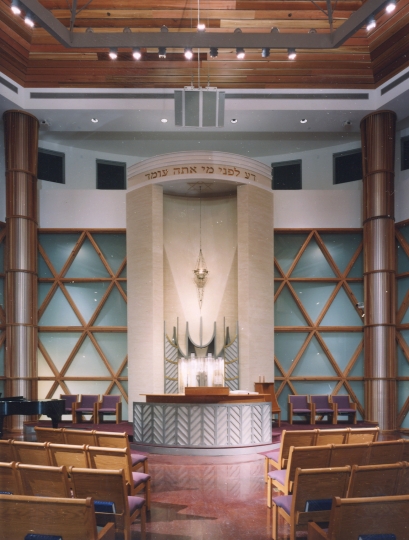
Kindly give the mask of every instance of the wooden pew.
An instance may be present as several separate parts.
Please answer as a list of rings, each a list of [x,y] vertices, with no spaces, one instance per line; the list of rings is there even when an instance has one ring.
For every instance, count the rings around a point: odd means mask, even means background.
[[[65,540],[115,540],[115,530],[113,523],[107,524],[99,534],[97,530],[93,500],[89,498],[85,499],[76,499],[36,497],[13,495],[0,495],[0,528],[2,540],[23,540],[28,533],[47,535],[54,535]]]
[[[86,451],[87,446],[85,445],[50,444],[49,445],[49,450],[51,462],[51,465],[56,466],[64,466],[68,467],[73,466],[84,468],[89,468],[88,455]]]
[[[346,444],[362,443],[369,442],[377,442],[379,435],[379,427],[374,427],[372,428],[359,428],[355,429],[353,428],[349,428],[349,433],[347,439]]]
[[[406,465],[407,464],[401,463],[378,465],[371,465],[363,466],[353,465],[352,467],[350,480],[347,493],[348,498],[368,497],[391,496],[398,494],[397,491],[400,477]]]
[[[66,467],[56,467],[40,466],[17,463],[16,468],[22,489],[21,494],[25,495],[50,497],[69,498],[71,497],[70,485]]]
[[[151,487],[151,479],[150,475],[145,473],[132,471],[130,456],[126,449],[96,447],[88,446],[87,449],[88,459],[90,468],[116,470],[123,469],[128,487],[129,495],[135,495],[142,491],[145,493],[146,505],[148,512],[150,509]]]
[[[0,439],[0,462],[10,462],[14,461],[14,454],[12,446],[12,441],[11,439],[5,440]]]
[[[0,462],[0,492],[5,494],[9,494],[18,495],[22,494],[21,486],[19,477],[16,470],[16,463],[14,462],[7,463],[3,462]]]
[[[357,444],[333,445],[331,454],[330,467],[340,467],[350,465],[366,465],[368,460],[370,443],[359,443]]]
[[[305,469],[328,468],[331,455],[331,445],[325,445],[327,446],[291,447],[289,456],[287,469],[283,470],[273,471],[268,474],[267,495],[267,506],[271,508],[272,492],[272,485],[285,495],[292,494],[293,485],[295,474],[297,468]]]
[[[404,466],[402,469],[400,474],[396,491],[396,495],[409,495],[409,464],[408,462],[404,462]]]
[[[83,498],[91,496],[96,500],[113,503],[114,512],[103,512],[103,509],[96,508],[96,514],[97,524],[101,525],[111,521],[115,524],[116,531],[123,535],[126,540],[131,540],[131,525],[139,515],[141,522],[141,531],[143,536],[145,534],[146,524],[146,514],[145,499],[138,497],[128,497],[125,475],[123,469],[119,470],[86,469],[74,468],[69,469],[73,489],[74,497]]]
[[[21,463],[25,463],[29,464],[47,466],[51,465],[48,447],[48,443],[28,442],[12,440],[12,445],[14,456],[14,460]]]
[[[64,428],[50,428],[35,426],[34,429],[36,434],[37,442],[47,442],[59,444],[64,444],[65,442],[64,432]]]
[[[403,440],[395,440],[393,441],[379,441],[371,443],[369,449],[369,454],[367,464],[370,465],[376,465],[381,464],[394,463],[402,461],[403,457]]]
[[[289,431],[283,430],[281,437],[280,447],[268,453],[265,457],[265,482],[269,481],[267,476],[271,466],[278,470],[286,468],[291,447],[310,446],[315,446],[318,429],[312,430],[299,430]]]
[[[274,497],[272,501],[272,536],[273,540],[278,540],[278,517],[281,516],[290,524],[290,540],[295,540],[297,531],[302,529],[306,530],[308,521],[324,522],[329,520],[330,510],[333,496],[345,497],[347,491],[350,473],[350,467],[341,467],[343,468],[309,469],[303,469],[297,468],[295,476],[293,493],[290,499],[285,496]],[[329,508],[325,510],[325,504],[319,504],[317,509],[317,501],[324,501],[329,501]]]
[[[398,540],[407,540],[408,534],[409,495],[402,496],[359,498],[334,498],[330,515],[328,530],[324,531],[314,522],[308,523],[308,540],[357,540],[361,535],[380,534],[394,534]]]
[[[349,433],[348,427],[343,429],[318,429],[317,437],[315,443],[316,445],[337,444],[345,444]]]
[[[95,430],[91,430],[71,429],[64,428],[63,432],[64,436],[64,443],[68,445],[90,445],[94,446],[96,444],[95,435]]]
[[[131,449],[127,433],[95,431],[94,433],[95,437],[95,446],[110,448],[127,448],[127,450],[130,454],[131,462],[133,471],[137,471],[142,468],[145,474],[148,474],[148,457],[142,454],[139,454]]]

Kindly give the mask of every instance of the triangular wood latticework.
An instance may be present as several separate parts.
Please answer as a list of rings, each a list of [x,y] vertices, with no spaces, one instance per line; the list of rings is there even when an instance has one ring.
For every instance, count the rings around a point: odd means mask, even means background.
[[[284,230],[276,229],[275,234],[275,331],[276,335],[275,358],[275,369],[276,393],[282,410],[287,411],[287,394],[348,394],[357,405],[359,415],[364,418],[363,385],[363,311],[356,306],[363,300],[357,292],[363,285],[362,269],[356,270],[362,250],[362,229],[314,229]],[[348,356],[340,355],[337,348],[332,349],[332,343],[337,341],[337,336],[350,338],[355,347],[347,352]],[[291,351],[286,351],[286,343]]]
[[[84,387],[83,393],[122,394],[124,404],[128,402],[127,387],[127,361],[126,342],[127,328],[126,313],[127,295],[125,230],[84,230],[40,229],[38,248],[43,271],[39,275],[39,291],[43,285],[46,292],[40,297],[38,310],[39,332],[38,337],[39,359],[39,386],[42,390],[41,398],[56,397],[60,394],[79,393],[78,388]],[[60,355],[52,345],[53,333],[55,338],[68,343]],[[65,317],[70,316],[69,324],[63,324],[65,318],[59,319],[59,306],[64,307]],[[67,247],[67,236],[73,245]],[[52,235],[53,241],[47,241],[48,235]],[[115,347],[116,338],[121,347]],[[90,390],[85,390],[87,383]]]

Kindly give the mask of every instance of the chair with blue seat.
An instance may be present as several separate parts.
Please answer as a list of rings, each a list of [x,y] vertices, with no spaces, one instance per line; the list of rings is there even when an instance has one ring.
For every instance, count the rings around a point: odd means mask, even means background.
[[[79,423],[83,420],[82,419],[83,415],[91,415],[95,423],[96,419],[94,417],[94,407],[95,403],[99,401],[99,395],[81,395],[81,399],[78,401],[73,403],[72,408],[72,424]]]
[[[307,395],[288,395],[288,420],[290,424],[293,424],[293,416],[302,416],[306,418],[307,424],[309,419],[311,424],[315,416],[314,405],[309,402]]]
[[[349,395],[332,395],[332,403],[336,405],[336,409],[334,406],[334,416],[347,416],[348,420],[348,424],[349,423],[357,424],[357,404],[349,401]]]
[[[329,521],[330,510],[332,505],[332,496],[346,497],[350,474],[350,467],[340,467],[342,468],[305,469],[297,468],[295,474],[293,494],[289,495],[277,496],[272,499],[272,540],[278,540],[278,517],[283,517],[290,525],[290,540],[296,540],[297,532],[302,529],[306,530],[309,521],[322,522]]]
[[[337,424],[337,415],[335,414],[335,410],[336,406],[330,401],[330,396],[326,395],[310,395],[310,401],[314,408],[313,414],[311,416],[311,423],[315,423],[315,419],[317,415],[321,417],[328,416],[328,423]]]

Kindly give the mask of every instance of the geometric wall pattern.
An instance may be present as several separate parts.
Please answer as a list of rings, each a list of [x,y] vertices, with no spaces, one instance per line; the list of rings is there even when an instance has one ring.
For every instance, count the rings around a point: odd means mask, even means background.
[[[5,245],[5,237],[6,229],[2,224],[0,227],[0,392],[4,395],[5,378],[6,374],[5,369],[5,324],[6,320],[5,315],[5,271],[4,267]]]
[[[118,394],[122,396],[123,405],[122,409],[123,419],[127,418],[128,385],[127,328],[126,236],[124,230],[87,230],[39,229],[38,246],[38,399],[57,397],[61,394]]]
[[[271,444],[271,407],[268,403],[226,404],[217,405],[207,404],[198,404],[192,405],[172,404],[135,403],[133,407],[134,429],[134,442],[150,445],[164,445],[168,446],[212,448],[217,447],[236,447],[246,445]]]
[[[355,305],[363,300],[362,229],[344,229],[284,230],[276,229],[274,242],[275,264],[274,273],[275,293],[275,389],[284,419],[287,415],[287,395],[292,394],[347,394],[357,405],[359,418],[364,416],[364,378],[363,339],[363,312]]]
[[[396,334],[397,346],[397,380],[398,414],[397,425],[402,429],[409,430],[409,309],[409,221],[398,224],[395,229],[396,241],[397,265],[396,293],[397,295],[397,313],[396,318],[397,330]]]

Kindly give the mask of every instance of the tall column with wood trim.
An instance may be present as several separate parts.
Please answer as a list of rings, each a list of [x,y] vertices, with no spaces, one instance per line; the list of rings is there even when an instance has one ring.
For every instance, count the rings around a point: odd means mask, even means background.
[[[3,114],[5,139],[6,177],[6,212],[7,240],[5,262],[6,284],[6,374],[8,378],[6,384],[6,395],[16,396],[21,395],[29,399],[37,399],[37,222],[37,167],[38,145],[38,120],[30,114],[11,109]],[[9,426],[12,430],[22,430],[22,417],[12,415]]]
[[[396,380],[396,349],[395,338],[396,322],[395,275],[396,271],[394,227],[394,167],[396,115],[391,111],[377,111],[364,117],[361,123],[364,192],[363,199],[364,276],[364,307],[365,315],[364,324],[365,390],[365,420],[378,422],[381,430],[393,430],[396,426],[397,405]]]

